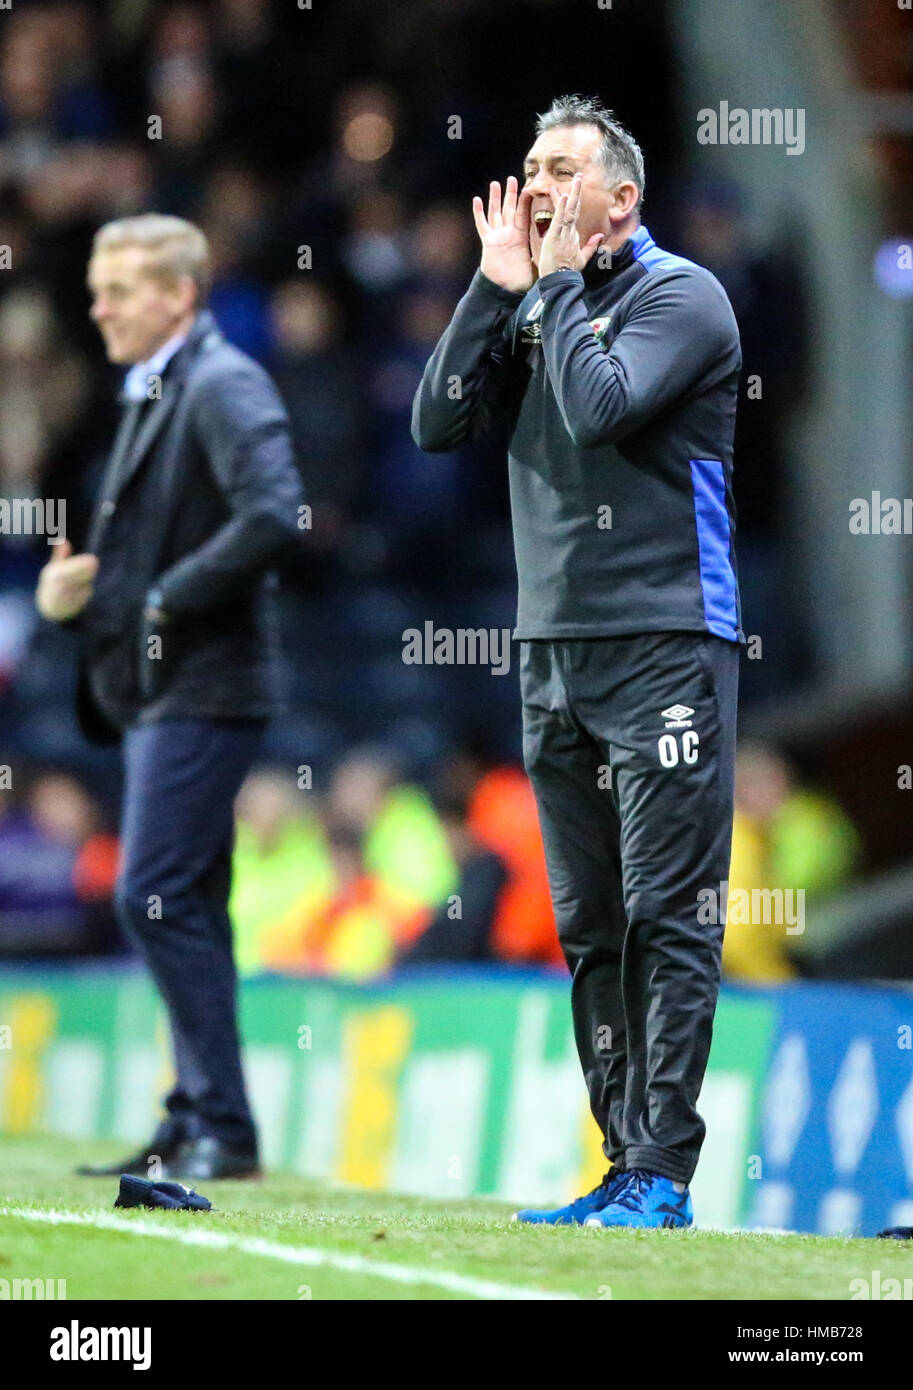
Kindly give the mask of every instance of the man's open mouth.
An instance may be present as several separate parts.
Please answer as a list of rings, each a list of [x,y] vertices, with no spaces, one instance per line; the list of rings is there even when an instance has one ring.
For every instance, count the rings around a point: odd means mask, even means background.
[[[533,225],[540,236],[545,236],[553,219],[554,213],[553,209],[548,210],[542,210],[534,214],[533,221]]]

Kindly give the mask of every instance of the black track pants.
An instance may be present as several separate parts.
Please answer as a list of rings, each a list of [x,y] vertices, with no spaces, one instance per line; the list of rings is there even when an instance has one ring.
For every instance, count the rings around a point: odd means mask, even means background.
[[[718,992],[725,903],[719,902],[730,867],[739,646],[709,634],[670,632],[621,637],[525,641],[521,645],[525,764],[537,798],[557,930],[572,977],[572,1007],[576,1040],[594,1116],[605,1137],[605,1155],[624,1168],[641,1167],[687,1183],[695,1170],[706,1127],[695,1109],[707,1061]]]

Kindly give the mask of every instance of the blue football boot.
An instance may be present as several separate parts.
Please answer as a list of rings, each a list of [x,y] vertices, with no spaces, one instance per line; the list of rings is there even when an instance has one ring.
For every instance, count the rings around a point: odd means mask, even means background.
[[[643,1169],[631,1169],[623,1175],[624,1181],[605,1205],[585,1218],[584,1224],[591,1227],[680,1228],[691,1226],[693,1221],[693,1210],[689,1191],[686,1185]]]
[[[568,1205],[552,1210],[523,1209],[512,1214],[512,1221],[530,1224],[571,1225],[581,1225],[607,1205],[620,1190],[627,1174],[613,1167],[590,1193],[576,1199]]]

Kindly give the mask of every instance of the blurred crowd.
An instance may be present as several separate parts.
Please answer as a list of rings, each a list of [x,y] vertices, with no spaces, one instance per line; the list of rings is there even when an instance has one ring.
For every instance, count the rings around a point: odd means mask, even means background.
[[[534,799],[529,781],[516,764],[495,762],[468,746],[442,756],[421,782],[408,780],[388,749],[366,745],[351,750],[335,765],[324,789],[314,786],[311,767],[263,764],[250,774],[238,797],[231,908],[240,973],[305,973],[364,981],[413,965],[489,963],[562,968]],[[827,901],[850,881],[862,858],[861,838],[835,798],[802,780],[781,751],[769,745],[745,741],[738,752],[733,843],[728,891],[730,909],[723,954],[724,973],[729,980],[772,985],[818,972],[807,952],[805,909]],[[95,955],[128,951],[114,920],[112,900],[118,845],[98,801],[71,774],[35,769],[0,794],[0,957]],[[877,975],[875,954],[860,970]]]
[[[364,980],[404,964],[495,961],[547,965],[561,961],[551,917],[546,876],[534,800],[526,776],[512,766],[486,767],[467,750],[440,761],[428,790],[398,780],[396,767],[384,754],[367,748],[353,751],[336,768],[325,797],[312,797],[282,770],[263,768],[248,779],[238,801],[238,834],[231,905],[241,972],[267,970],[302,971]]]
[[[248,777],[237,800],[237,834],[231,907],[239,966],[243,974],[302,971],[364,981],[403,964],[488,961],[545,966],[560,964],[534,799],[526,776],[513,765],[492,765],[468,748],[440,759],[427,786],[406,782],[388,752],[367,746],[352,751],[336,765],[325,793],[313,788],[309,769],[262,764]],[[0,793],[0,956],[25,958],[126,952],[112,913],[118,845],[97,802],[72,774],[34,770]]]
[[[517,171],[534,115],[556,95],[553,40],[560,0],[401,0],[392,12],[362,0],[307,9],[265,1],[20,0],[0,15],[0,498],[62,498],[68,535],[78,549],[115,424],[119,373],[108,366],[89,318],[84,273],[94,231],[107,219],[150,209],[189,217],[205,229],[215,262],[211,307],[228,337],[271,369],[288,408],[314,523],[282,578],[284,623],[291,674],[287,716],[272,729],[264,766],[241,795],[234,910],[244,969],[325,969],[362,979],[408,957],[558,961],[531,796],[520,770],[517,676],[494,677],[482,667],[409,667],[402,662],[402,634],[407,627],[511,628],[516,604],[503,440],[489,440],[451,455],[423,456],[410,439],[411,400],[422,369],[478,259],[469,199],[491,178]],[[662,2],[645,14],[632,5],[617,33],[608,91],[599,7],[575,16],[574,84],[613,103],[644,145],[649,169],[646,220],[657,239],[711,267],[727,287],[742,328],[747,370],[764,376],[764,394],[739,414],[737,497],[746,630],[765,632],[764,661],[743,663],[746,701],[781,692],[802,678],[802,641],[782,585],[781,503],[790,415],[802,397],[807,347],[798,264],[786,224],[781,245],[758,248],[738,189],[680,181],[682,133],[672,104],[654,98],[675,83]],[[74,637],[35,619],[32,589],[48,549],[43,537],[0,535],[0,716],[12,785],[0,791],[0,949],[19,952],[26,923],[43,949],[107,950],[117,938],[108,908],[119,775],[116,756],[87,748],[73,718]],[[522,39],[522,55],[504,92],[503,61]],[[314,767],[313,788],[303,791],[292,768]],[[23,889],[32,865],[36,902]]]
[[[116,837],[106,828],[99,806],[78,779],[64,772],[21,768],[17,775],[15,792],[11,786],[0,792],[0,956],[19,957],[86,955],[122,950],[121,939],[114,920],[112,902],[118,850]],[[9,783],[10,771],[8,764],[0,772]]]

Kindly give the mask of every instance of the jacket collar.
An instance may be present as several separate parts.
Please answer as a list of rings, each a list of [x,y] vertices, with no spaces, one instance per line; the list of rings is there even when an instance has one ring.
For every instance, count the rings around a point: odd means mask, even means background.
[[[203,346],[210,347],[217,341],[223,341],[223,336],[211,311],[203,308],[197,315],[184,343],[173,356],[166,369],[168,377],[183,378],[186,374],[188,368]]]
[[[204,309],[197,316],[184,342],[164,368],[162,374],[163,392],[159,398],[151,400],[137,428],[137,422],[143,403],[126,401],[127,410],[106,472],[92,537],[97,545],[112,509],[104,507],[104,503],[116,501],[148,455],[176,408],[188,372],[199,353],[225,341],[210,311]]]
[[[203,344],[212,335],[213,339],[221,340],[222,336],[212,312],[204,308],[196,316],[187,334],[180,344],[168,356],[163,366],[158,369],[163,379],[169,382],[183,380],[189,367]],[[118,401],[120,405],[128,404],[137,399],[126,392],[129,371],[118,395]],[[154,354],[147,364],[139,364],[149,373],[157,370],[155,364],[159,354]]]
[[[655,244],[647,228],[642,225],[612,255],[610,263],[601,265],[599,249],[596,251],[583,271],[585,281],[592,285],[603,283],[622,271],[627,269],[647,251],[654,248]]]

